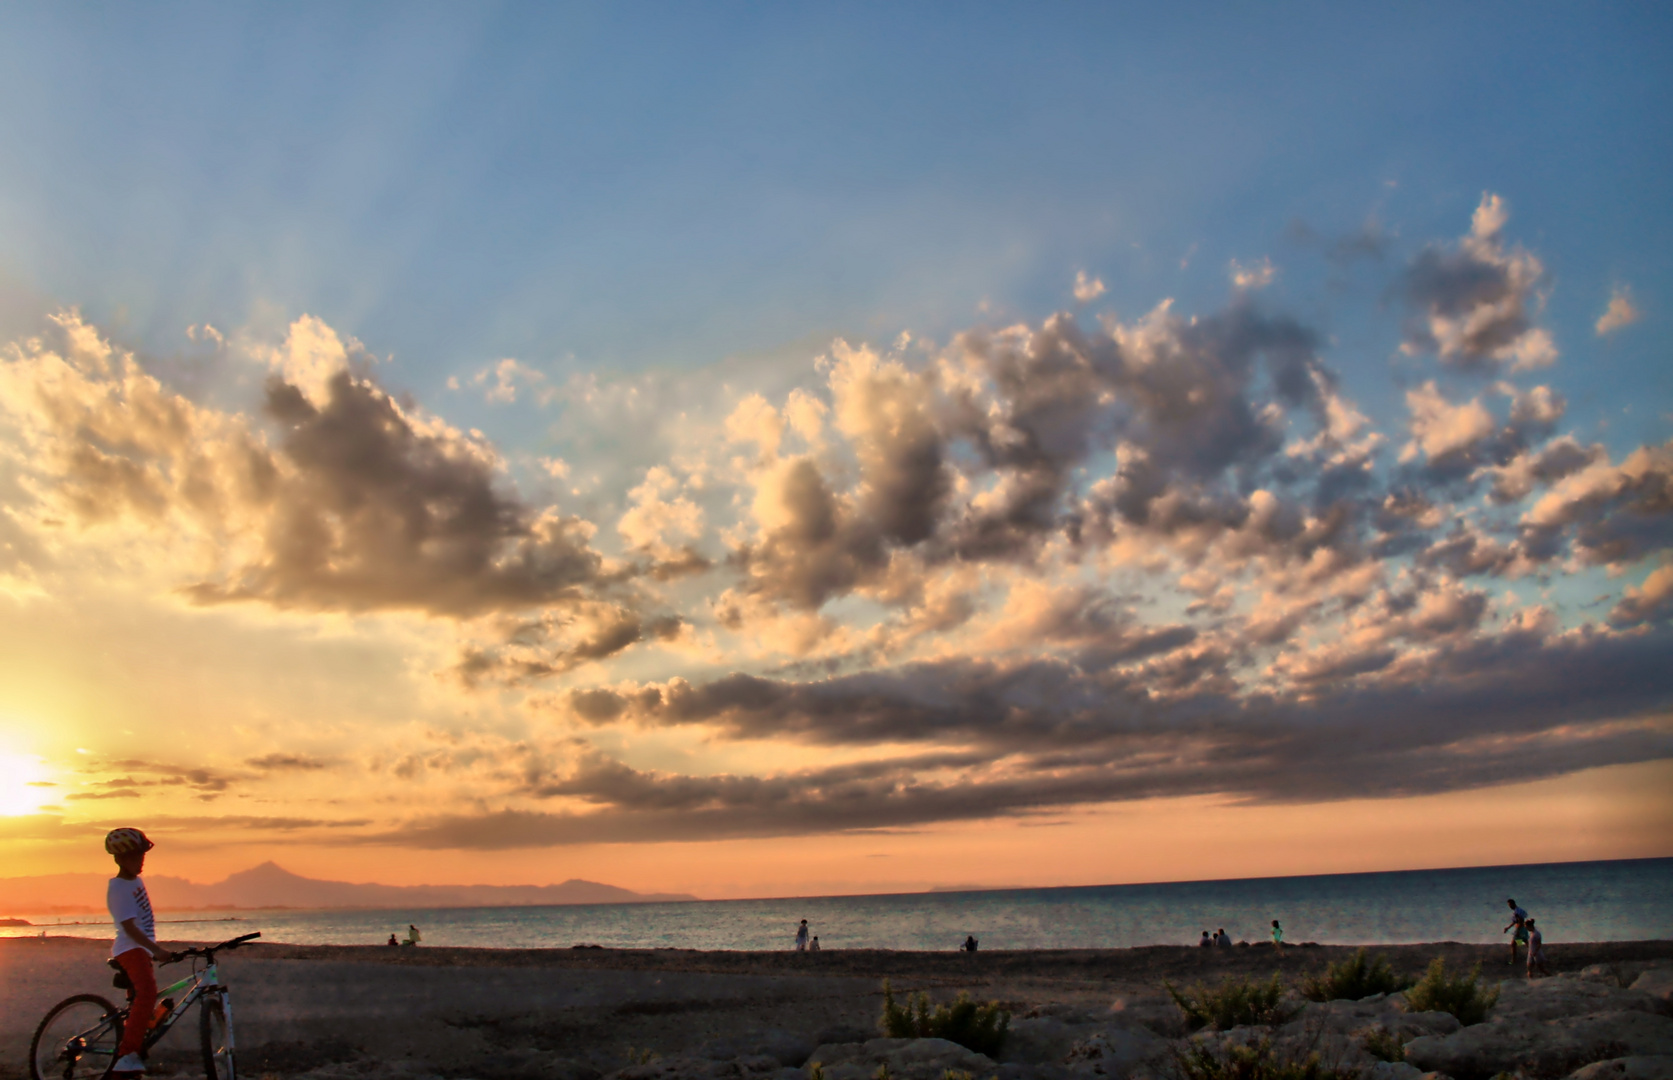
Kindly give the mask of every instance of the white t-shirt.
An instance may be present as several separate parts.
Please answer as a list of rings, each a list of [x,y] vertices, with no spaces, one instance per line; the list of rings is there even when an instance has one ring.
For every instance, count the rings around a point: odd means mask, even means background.
[[[107,906],[115,924],[116,931],[111,953],[114,958],[129,950],[145,948],[130,937],[122,925],[125,920],[133,919],[140,930],[155,941],[155,918],[145,885],[139,877],[131,880],[117,876],[110,880],[107,890]]]

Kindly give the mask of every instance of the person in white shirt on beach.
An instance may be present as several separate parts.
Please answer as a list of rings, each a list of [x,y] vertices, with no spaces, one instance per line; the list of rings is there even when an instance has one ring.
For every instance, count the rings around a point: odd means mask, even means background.
[[[808,946],[809,930],[807,920],[802,919],[798,928],[795,939],[795,951],[806,951]]]
[[[146,1068],[140,1052],[155,1012],[157,987],[152,961],[168,962],[178,958],[155,941],[155,917],[145,885],[140,878],[147,852],[156,845],[136,828],[117,828],[106,835],[105,848],[116,860],[119,872],[107,885],[107,905],[116,928],[111,954],[131,981],[133,989],[128,1022],[124,1026],[111,1077],[129,1080],[144,1075]]]
[[[1526,967],[1528,978],[1534,977],[1536,972],[1546,976],[1550,975],[1543,949],[1543,937],[1541,932],[1536,926],[1536,920],[1530,917],[1526,921],[1526,928],[1528,935],[1528,949]]]

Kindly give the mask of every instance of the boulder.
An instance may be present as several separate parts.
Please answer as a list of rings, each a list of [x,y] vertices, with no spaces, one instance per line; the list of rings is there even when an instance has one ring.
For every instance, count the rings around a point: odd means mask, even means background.
[[[827,1044],[848,1043],[862,1043],[876,1036],[878,1031],[874,1028],[869,1030],[851,1025],[835,1024],[823,1028],[813,1036],[812,1043],[814,1047]]]
[[[1097,1030],[1097,1025],[1077,1018],[1067,1019],[1049,1015],[1025,1017],[1011,1021],[1000,1061],[1008,1063],[1035,1064],[1050,1063],[1063,1064],[1076,1044]]]
[[[1395,1062],[1375,1061],[1361,1073],[1362,1080],[1422,1080],[1427,1075],[1411,1064],[1404,1062]]]
[[[1616,1058],[1587,1065],[1571,1073],[1570,1080],[1673,1080],[1673,1056],[1657,1055]]]
[[[609,1080],[729,1080],[739,1074],[732,1062],[687,1055],[671,1055],[640,1064],[631,1065],[611,1074]]]
[[[943,1074],[950,1070],[969,1073],[976,1080],[984,1080],[997,1074],[998,1066],[993,1060],[950,1041],[936,1038],[910,1039],[873,1038],[863,1043],[826,1044],[815,1049],[804,1067],[804,1073],[811,1078],[815,1064],[819,1066],[826,1080],[872,1080],[880,1067],[887,1066],[889,1075],[894,1080],[943,1080]]]
[[[804,1064],[814,1049],[816,1043],[781,1029],[765,1029],[749,1031],[712,1040],[693,1052],[693,1056],[717,1060],[731,1060],[746,1057],[767,1057],[774,1060],[776,1066],[798,1068]],[[860,1039],[868,1037],[862,1032]]]
[[[1673,968],[1666,967],[1648,969],[1641,974],[1630,984],[1633,991],[1649,994],[1666,1005],[1673,1006]]]
[[[1605,1012],[1632,1011],[1668,1013],[1668,1003],[1642,989],[1625,989],[1602,982],[1576,978],[1552,978],[1529,980],[1507,980],[1499,984],[1500,998],[1489,1014],[1492,1020],[1540,1021]]]
[[[1520,1072],[1530,1077],[1559,1077],[1590,1063],[1618,1057],[1673,1054],[1673,1019],[1645,1011],[1625,1010],[1540,1021],[1496,1017],[1487,1023],[1469,1026],[1449,1035],[1419,1037],[1405,1044],[1406,1061],[1422,1069],[1441,1072],[1457,1080],[1484,1080],[1501,1072]]]
[[[1170,1044],[1147,1028],[1135,1025],[1109,1025],[1074,1043],[1061,1060],[1072,1076],[1089,1077],[1127,1077],[1139,1064],[1159,1062],[1169,1056]]]
[[[1575,977],[1614,986],[1623,986],[1618,969],[1612,964],[1600,963],[1586,966],[1576,973]]]

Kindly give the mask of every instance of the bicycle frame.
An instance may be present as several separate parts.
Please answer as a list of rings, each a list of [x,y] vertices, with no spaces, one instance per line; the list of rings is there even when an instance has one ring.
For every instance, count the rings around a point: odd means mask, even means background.
[[[205,998],[215,996],[219,997],[227,1024],[227,1039],[230,1047],[233,1040],[232,1034],[230,996],[224,986],[219,983],[218,965],[211,961],[204,969],[157,991],[158,1001],[184,991],[184,995],[161,1021],[148,1032],[143,1045],[147,1051],[167,1033],[192,1005]]]

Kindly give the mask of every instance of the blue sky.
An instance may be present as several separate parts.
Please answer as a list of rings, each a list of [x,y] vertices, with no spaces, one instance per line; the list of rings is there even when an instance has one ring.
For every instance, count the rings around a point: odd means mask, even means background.
[[[418,837],[479,876],[491,851],[743,845],[834,830],[863,862],[869,829],[944,831],[1061,812],[1093,844],[1118,808],[1160,799],[1301,805],[1347,798],[1318,774],[1399,773],[1366,797],[1429,799],[1425,828],[1530,805],[1579,807],[1616,825],[1566,855],[1657,853],[1644,822],[1673,822],[1673,803],[1586,794],[1655,789],[1673,760],[1672,691],[1652,661],[1672,631],[1670,294],[1670,13],[1655,5],[754,5],[56,5],[0,9],[0,452],[0,603],[18,604],[0,717],[59,736],[9,748],[73,789],[15,841],[52,866],[59,840],[119,797],[233,845],[242,828],[304,846],[317,870]],[[159,672],[188,673],[205,715],[244,717],[233,748],[158,757],[146,737],[177,702]],[[1364,868],[1348,843],[1328,865],[1299,861],[1307,829],[1286,818],[1268,855],[1298,869]],[[693,891],[829,887],[815,878],[719,885],[691,870]],[[1386,725],[1387,758],[1362,756],[1365,725]],[[124,658],[109,682],[79,638]],[[343,809],[327,796],[352,779],[370,802]],[[1491,858],[1460,839],[1453,861]],[[1041,864],[1039,884],[1081,871]],[[983,859],[969,835],[946,850]]]

